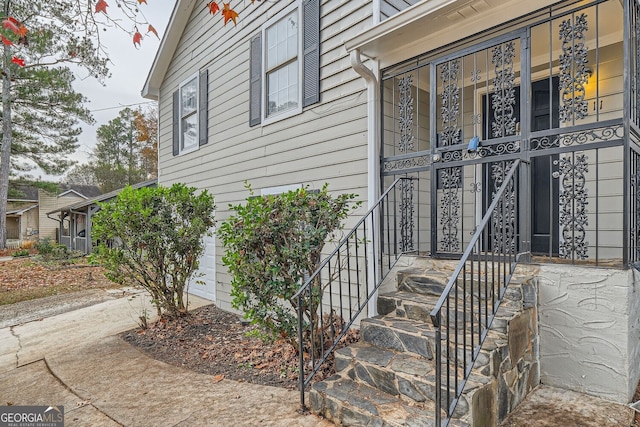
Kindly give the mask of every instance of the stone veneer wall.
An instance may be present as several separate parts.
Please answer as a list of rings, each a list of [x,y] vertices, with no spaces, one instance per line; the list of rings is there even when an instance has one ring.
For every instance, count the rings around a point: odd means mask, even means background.
[[[508,288],[503,301],[494,320],[469,382],[465,388],[460,406],[466,410],[466,414],[459,417],[474,427],[483,427],[498,426],[505,416],[513,410],[540,381],[538,320],[537,299],[537,282],[535,278],[514,278]]]
[[[632,399],[640,374],[640,275],[637,271],[560,265],[542,265],[539,271],[539,290],[541,383],[585,393],[626,404]]]

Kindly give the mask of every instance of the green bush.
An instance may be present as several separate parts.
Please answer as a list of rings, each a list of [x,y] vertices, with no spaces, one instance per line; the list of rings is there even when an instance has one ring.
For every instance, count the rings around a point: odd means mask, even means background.
[[[297,313],[297,301],[292,298],[304,282],[317,268],[321,260],[321,253],[327,239],[343,228],[341,223],[360,203],[350,208],[349,204],[355,198],[355,194],[344,194],[334,197],[329,194],[325,184],[320,192],[304,188],[276,195],[254,197],[249,186],[250,196],[245,204],[230,206],[235,213],[222,223],[218,232],[225,248],[222,260],[232,276],[231,291],[233,307],[244,311],[247,319],[264,327],[273,337],[280,336],[296,347]],[[315,286],[313,301],[306,301],[304,309],[306,319],[315,327],[318,321],[316,311],[321,291],[318,282]]]
[[[21,257],[28,256],[29,254],[29,250],[27,249],[21,249],[13,252],[12,255],[14,257]]]
[[[198,267],[198,259],[204,250],[203,236],[210,235],[214,222],[213,213],[215,209],[213,197],[205,190],[196,195],[196,189],[182,184],[175,184],[169,188],[163,187],[134,189],[127,187],[120,192],[115,200],[101,205],[101,209],[93,218],[92,237],[99,243],[91,257],[92,262],[100,262],[105,268],[107,277],[117,283],[137,283],[149,291],[159,316],[174,318],[187,312],[183,296],[185,288]]]
[[[43,238],[36,244],[36,248],[38,252],[42,259],[46,261],[61,260],[67,260],[78,255],[70,250],[66,245],[58,244],[54,242],[49,238]]]

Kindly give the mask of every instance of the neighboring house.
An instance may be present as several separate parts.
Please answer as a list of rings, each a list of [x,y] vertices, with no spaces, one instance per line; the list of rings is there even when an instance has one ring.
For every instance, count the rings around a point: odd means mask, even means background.
[[[21,246],[24,241],[36,241],[43,238],[56,239],[57,223],[46,216],[46,212],[55,208],[82,201],[100,194],[100,190],[96,186],[58,184],[58,193],[52,193],[34,185],[10,183],[10,196],[7,202],[7,238],[16,246]]]
[[[401,214],[398,223],[387,222],[372,231],[376,243],[391,229],[402,233],[394,246],[436,258],[460,258],[480,226],[488,227],[468,253],[483,256],[501,245],[535,268],[538,295],[535,350],[539,381],[628,403],[640,378],[640,298],[637,272],[629,268],[640,261],[640,4],[635,0],[556,1],[550,0],[282,1],[239,5],[239,26],[226,27],[195,2],[179,0],[143,90],[143,95],[159,101],[159,184],[181,182],[211,191],[216,196],[218,222],[229,216],[228,205],[246,199],[245,180],[264,192],[306,184],[317,187],[328,181],[333,192],[355,192],[373,208],[386,188],[399,195],[397,207],[383,215]],[[221,245],[210,241],[205,255],[218,260],[209,278],[218,306],[230,309],[230,279],[220,260]],[[509,198],[492,217],[493,225],[482,221],[501,185]],[[393,184],[397,178],[411,178],[410,184]],[[368,316],[375,315],[375,305],[369,305]]]
[[[80,201],[67,205],[61,206],[46,212],[47,217],[57,223],[57,228],[60,232],[58,242],[65,245],[70,249],[80,251],[86,254],[90,254],[93,248],[93,244],[91,236],[92,222],[92,217],[100,208],[98,203],[103,202],[107,202],[115,198],[123,189],[118,189],[111,192],[99,195],[90,199]],[[154,187],[158,184],[156,179],[151,180],[132,185],[131,188]]]

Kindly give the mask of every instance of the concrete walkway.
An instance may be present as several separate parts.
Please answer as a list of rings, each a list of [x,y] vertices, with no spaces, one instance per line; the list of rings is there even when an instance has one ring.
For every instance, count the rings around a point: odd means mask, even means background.
[[[28,304],[0,307],[0,318],[5,326],[0,326],[0,405],[65,405],[65,426],[139,426],[143,427],[168,426],[316,426],[327,427],[333,424],[312,415],[302,416],[297,413],[299,399],[297,391],[225,380],[216,383],[212,376],[199,374],[153,360],[115,335],[136,327],[138,318],[142,311],[155,312],[146,293],[131,290],[126,297],[114,293],[97,296],[93,293],[62,298],[57,303],[44,299]],[[633,414],[630,408],[577,393],[540,386],[503,423],[500,427],[549,427],[564,426],[587,427],[630,427]],[[191,309],[203,305],[208,301],[190,296]]]
[[[303,416],[297,413],[299,399],[297,391],[225,380],[216,383],[212,376],[199,374],[153,360],[117,337],[118,333],[137,327],[136,321],[142,309],[154,312],[148,297],[142,292],[126,298],[115,298],[34,321],[0,329],[0,405],[65,405],[65,426],[263,426],[328,426],[332,424],[311,415]],[[205,300],[190,296],[191,308],[207,304]]]

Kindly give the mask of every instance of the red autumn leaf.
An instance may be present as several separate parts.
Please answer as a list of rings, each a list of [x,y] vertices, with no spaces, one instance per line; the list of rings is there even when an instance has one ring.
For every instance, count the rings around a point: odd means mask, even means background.
[[[108,5],[105,0],[98,0],[97,4],[96,2],[95,12],[97,13],[102,12],[106,14],[107,12],[107,7]]]
[[[16,64],[20,66],[20,67],[24,67],[25,66],[25,62],[24,59],[14,56],[11,61],[11,62]]]
[[[17,26],[21,23],[18,20],[13,17],[9,16],[7,19],[13,23]]]
[[[159,38],[158,34],[155,28],[150,24],[149,24],[147,33],[151,32],[155,34],[157,38],[158,37]]]
[[[223,3],[223,8],[222,12],[221,12],[224,17],[224,26],[229,20],[233,20],[234,25],[236,25],[236,18],[238,17],[238,13],[234,11],[234,10],[230,8],[230,3]]]
[[[216,1],[211,1],[207,4],[207,8],[208,8],[210,13],[213,14],[220,10],[219,6]]]
[[[16,20],[10,17],[9,18],[4,20],[3,23],[3,27],[11,31],[15,34],[19,34],[19,30],[17,25],[14,21]]]
[[[138,31],[137,30],[133,37],[133,41],[134,47],[137,43],[138,47],[140,46],[141,39],[142,41],[142,36],[140,32]]]
[[[28,31],[25,26],[21,24],[19,27],[18,31],[18,35],[21,37],[25,37]]]
[[[9,46],[13,45],[13,42],[5,37],[3,34],[1,37],[2,43],[3,43],[7,46]]]

